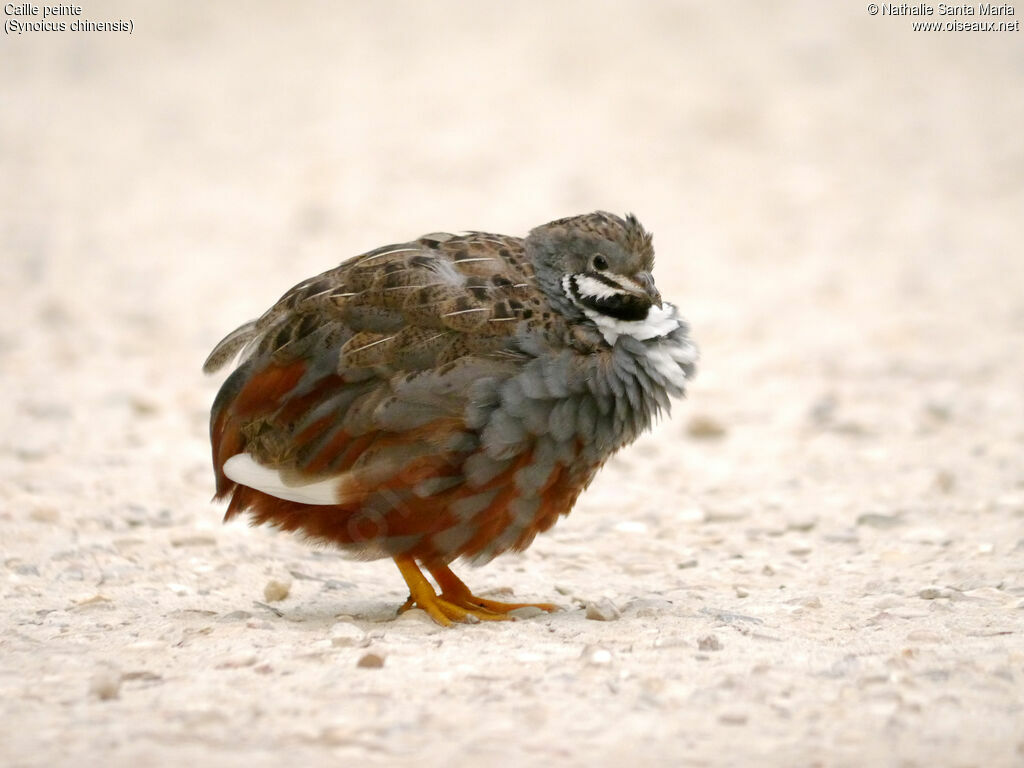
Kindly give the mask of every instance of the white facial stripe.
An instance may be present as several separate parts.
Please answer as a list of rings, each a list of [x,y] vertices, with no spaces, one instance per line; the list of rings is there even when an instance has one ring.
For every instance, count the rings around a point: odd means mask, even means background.
[[[626,292],[620,288],[612,287],[601,281],[586,275],[575,275],[576,286],[579,294],[602,299],[610,298]]]
[[[561,282],[563,293],[574,305],[579,305],[573,293],[571,284],[572,276],[568,275],[564,275]]]
[[[247,452],[230,457],[224,464],[223,468],[225,475],[236,483],[249,487],[279,499],[312,505],[334,505],[339,503],[341,496],[340,490],[345,474],[331,478],[302,485],[286,482],[279,471],[260,465]]]

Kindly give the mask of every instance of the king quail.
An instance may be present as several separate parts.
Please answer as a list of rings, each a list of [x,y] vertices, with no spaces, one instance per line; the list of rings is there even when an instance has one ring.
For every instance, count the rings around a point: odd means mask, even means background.
[[[558,220],[533,229],[525,239],[482,232],[431,234],[410,242],[377,248],[293,287],[261,317],[238,328],[217,345],[203,367],[209,374],[238,356],[240,360],[213,402],[210,427],[217,499],[229,499],[225,521],[247,510],[254,524],[268,523],[367,558],[393,557],[411,592],[403,608],[420,607],[440,624],[477,619],[502,619],[525,604],[478,598],[448,567],[458,557],[480,564],[507,550],[522,550],[570,509],[610,455],[636,439],[685,387],[695,370],[697,351],[674,305],[663,302],[652,278],[653,241],[635,217],[597,212]]]

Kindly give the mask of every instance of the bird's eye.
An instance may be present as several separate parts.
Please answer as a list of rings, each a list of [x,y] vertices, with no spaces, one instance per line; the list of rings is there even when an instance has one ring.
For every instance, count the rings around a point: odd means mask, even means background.
[[[600,271],[604,271],[608,269],[609,265],[605,257],[599,254],[593,257],[592,261],[592,265],[595,270]]]

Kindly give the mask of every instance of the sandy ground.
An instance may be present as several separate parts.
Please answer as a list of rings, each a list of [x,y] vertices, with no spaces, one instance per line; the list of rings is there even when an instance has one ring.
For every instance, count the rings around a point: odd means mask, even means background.
[[[524,765],[995,766],[1024,765],[1024,90],[1022,33],[912,33],[909,18],[868,15],[861,3],[749,3],[404,3],[86,4],[85,19],[133,18],[135,33],[36,33],[2,39],[0,129],[0,548],[0,763],[10,766]],[[404,586],[390,562],[357,563],[270,531],[220,525],[207,453],[206,417],[219,380],[202,378],[201,360],[223,333],[260,312],[291,284],[371,247],[446,228],[521,233],[552,218],[599,208],[635,211],[656,234],[659,285],[690,317],[703,351],[701,375],[673,417],[611,463],[568,519],[524,554],[460,572],[476,588],[561,603],[565,612],[511,623],[439,629],[414,612],[395,619]],[[584,605],[609,599],[621,618],[588,620]],[[276,580],[288,596],[270,603],[263,590]]]

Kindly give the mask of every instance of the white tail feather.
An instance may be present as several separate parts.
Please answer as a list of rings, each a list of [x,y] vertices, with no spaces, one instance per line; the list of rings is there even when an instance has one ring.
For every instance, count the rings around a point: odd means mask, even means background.
[[[225,475],[234,482],[254,489],[279,499],[313,505],[334,505],[340,503],[342,482],[347,475],[343,474],[328,479],[300,485],[285,480],[279,471],[258,464],[250,454],[242,453],[231,457],[224,463],[223,468]]]

